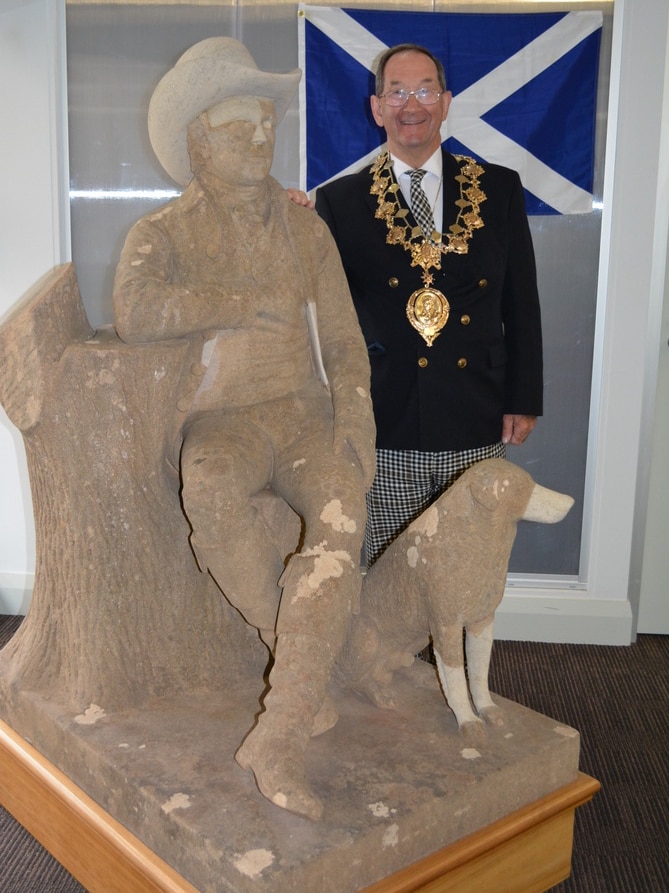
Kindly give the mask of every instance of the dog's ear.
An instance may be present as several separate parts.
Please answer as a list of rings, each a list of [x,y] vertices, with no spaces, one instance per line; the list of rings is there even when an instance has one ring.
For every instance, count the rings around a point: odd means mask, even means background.
[[[485,459],[471,467],[466,474],[471,474],[470,489],[473,499],[490,512],[496,511],[509,488],[515,488],[519,495],[525,478],[531,482],[529,475],[514,465],[501,459]],[[531,490],[527,489],[527,499]]]
[[[491,512],[495,511],[498,507],[505,491],[510,485],[509,479],[497,468],[489,466],[484,462],[474,468],[470,488],[471,495],[476,502]]]
[[[533,479],[526,471],[515,465],[504,460],[482,460],[465,473],[471,473],[470,490],[473,500],[491,512],[495,511],[503,504],[505,513],[510,517],[521,518],[535,486]]]

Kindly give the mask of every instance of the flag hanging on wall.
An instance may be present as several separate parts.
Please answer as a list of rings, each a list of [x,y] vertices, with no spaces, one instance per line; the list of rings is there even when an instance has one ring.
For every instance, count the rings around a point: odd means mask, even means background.
[[[369,97],[374,91],[375,61],[388,46],[408,42],[421,44],[442,60],[453,99],[441,132],[446,150],[517,169],[526,191],[528,214],[563,214],[591,212],[599,50],[603,16],[601,11],[558,13],[455,13],[387,11],[299,5],[299,61],[304,74],[300,87],[301,187],[310,191],[338,176],[358,170],[378,155],[386,136],[374,122],[369,109]]]

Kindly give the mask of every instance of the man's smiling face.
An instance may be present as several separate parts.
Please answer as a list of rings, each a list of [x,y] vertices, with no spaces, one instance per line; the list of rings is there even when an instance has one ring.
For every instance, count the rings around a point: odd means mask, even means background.
[[[385,129],[389,149],[394,156],[415,167],[419,166],[431,156],[441,143],[440,128],[447,115],[451,99],[451,92],[442,92],[434,62],[425,54],[411,50],[397,53],[388,60],[384,74],[384,94],[399,90],[414,91],[422,87],[432,89],[441,94],[437,103],[422,106],[413,94],[403,106],[390,106],[384,97],[371,96],[371,108],[376,123]]]

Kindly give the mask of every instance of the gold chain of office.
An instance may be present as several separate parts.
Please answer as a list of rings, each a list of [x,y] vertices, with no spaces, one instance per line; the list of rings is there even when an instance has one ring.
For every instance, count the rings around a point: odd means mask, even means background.
[[[429,288],[434,278],[429,268],[440,269],[441,255],[448,253],[467,254],[469,247],[469,242],[474,231],[484,226],[479,207],[486,197],[479,184],[479,179],[485,169],[469,156],[458,155],[454,156],[460,164],[460,170],[455,178],[459,185],[460,196],[455,203],[457,212],[455,220],[443,234],[436,231],[432,233],[431,239],[426,238],[420,226],[412,227],[408,221],[409,210],[401,205],[398,196],[400,188],[394,176],[390,154],[386,151],[377,157],[370,169],[373,179],[370,193],[377,196],[376,218],[385,220],[388,231],[386,242],[390,245],[397,244],[411,252],[412,259],[411,266],[421,266],[424,285]]]

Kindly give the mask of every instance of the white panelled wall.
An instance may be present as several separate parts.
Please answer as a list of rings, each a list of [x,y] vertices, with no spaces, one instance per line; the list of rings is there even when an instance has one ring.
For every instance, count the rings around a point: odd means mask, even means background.
[[[63,0],[0,0],[0,130],[0,170],[2,178],[0,209],[0,322],[25,291],[56,264],[69,259],[68,171],[65,136],[67,107],[65,95],[65,16]],[[22,439],[0,407],[0,613],[25,613],[30,601],[35,560],[35,543],[30,490]]]
[[[610,103],[591,422],[589,434],[588,482],[580,581],[564,589],[535,585],[531,579],[514,579],[497,613],[498,638],[627,645],[634,638],[641,597],[642,631],[669,632],[668,560],[669,498],[666,469],[666,412],[661,419],[659,394],[668,393],[657,369],[667,375],[667,216],[669,205],[669,4],[664,0],[615,0]],[[0,0],[0,76],[6,87],[0,97],[0,155],[3,179],[0,207],[0,316],[5,315],[31,285],[53,266],[70,258],[65,83],[65,0]],[[24,613],[28,607],[35,560],[31,502],[21,438],[4,414],[0,414],[0,613]],[[646,543],[665,543],[664,548],[644,548]],[[652,630],[643,626],[653,617]]]
[[[646,587],[644,597],[665,620],[651,631],[669,633],[669,542],[669,496],[666,471],[666,443],[651,482],[649,468],[657,408],[655,401],[660,350],[667,351],[665,330],[663,345],[659,327],[655,323],[662,311],[667,260],[667,232],[669,159],[666,132],[669,122],[669,90],[666,83],[669,66],[669,4],[664,0],[615,0],[598,304],[593,379],[581,569],[582,586],[577,592],[523,588],[518,595],[508,590],[497,616],[496,635],[501,638],[610,644],[627,644],[636,634],[645,537],[660,536],[665,548],[653,554],[653,576],[665,580],[662,589]],[[649,493],[654,491],[656,482],[665,489],[664,499],[650,516],[651,527],[647,527]]]

